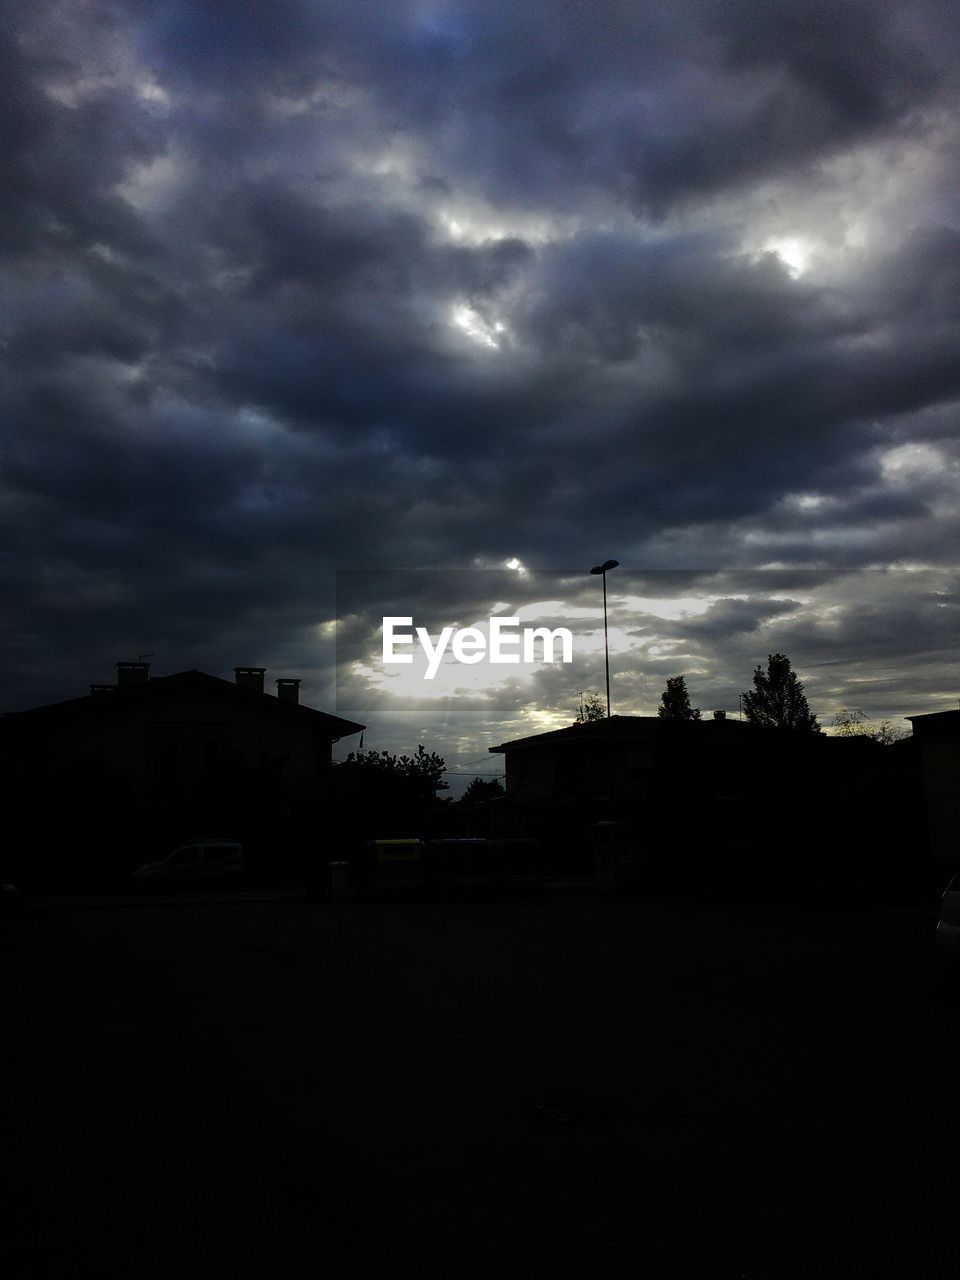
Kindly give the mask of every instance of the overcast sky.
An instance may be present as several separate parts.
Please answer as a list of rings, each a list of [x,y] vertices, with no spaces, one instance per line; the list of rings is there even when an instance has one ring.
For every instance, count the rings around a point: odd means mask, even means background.
[[[454,0],[443,2],[7,0],[0,55],[0,244],[2,707],[10,710],[79,693],[112,675],[114,660],[151,652],[158,675],[195,666],[221,675],[246,662],[304,678],[305,700],[333,709],[334,571],[527,567],[521,595],[532,607],[539,569],[563,570],[565,592],[541,597],[555,617],[598,606],[597,579],[575,577],[606,556],[618,557],[615,690],[621,711],[653,712],[665,676],[685,671],[705,703],[728,704],[770,650],[790,653],[825,723],[840,704],[892,716],[956,705],[956,576],[843,573],[866,568],[949,569],[958,563],[960,340],[960,7],[937,0],[657,0]],[[467,736],[443,718],[382,730],[382,744],[472,749],[567,712],[579,688],[603,685],[584,637],[577,673],[551,671],[464,714]],[[335,705],[374,727],[373,685],[356,674]],[[418,578],[411,606],[430,610],[431,577]],[[696,582],[649,578],[665,569],[702,571]],[[658,613],[648,603],[671,595],[689,602]]]

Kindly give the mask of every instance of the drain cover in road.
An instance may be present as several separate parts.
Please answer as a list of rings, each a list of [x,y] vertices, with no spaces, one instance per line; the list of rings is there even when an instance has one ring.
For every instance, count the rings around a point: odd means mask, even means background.
[[[622,1108],[606,1100],[588,1097],[579,1096],[533,1103],[532,1110],[558,1124],[584,1124],[614,1118],[624,1114]]]

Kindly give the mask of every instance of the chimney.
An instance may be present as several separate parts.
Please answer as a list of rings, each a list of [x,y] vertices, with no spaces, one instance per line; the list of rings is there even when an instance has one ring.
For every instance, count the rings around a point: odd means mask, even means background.
[[[301,679],[285,678],[276,680],[277,688],[277,698],[282,701],[291,703],[295,705],[299,705],[299,687],[301,683]]]
[[[150,662],[117,661],[116,665],[117,669],[117,688],[122,689],[146,685],[149,679]]]
[[[240,666],[234,668],[236,684],[242,688],[249,689],[262,694],[264,690],[264,675],[267,668]]]
[[[720,721],[724,721],[726,718],[726,714],[725,710],[715,710],[713,713],[714,720]]]

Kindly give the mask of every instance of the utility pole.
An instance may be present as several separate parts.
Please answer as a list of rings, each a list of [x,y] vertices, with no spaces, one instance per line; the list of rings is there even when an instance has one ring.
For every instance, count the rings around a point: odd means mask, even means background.
[[[601,565],[594,566],[589,573],[602,576],[605,655],[606,689],[607,719],[611,717],[610,690],[609,655],[607,621],[607,604],[605,575],[607,571],[618,567],[619,561],[611,559],[606,561]]]

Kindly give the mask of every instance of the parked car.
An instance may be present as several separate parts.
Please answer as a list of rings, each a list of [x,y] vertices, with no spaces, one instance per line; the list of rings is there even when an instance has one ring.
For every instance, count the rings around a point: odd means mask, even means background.
[[[936,929],[936,944],[938,952],[943,958],[951,960],[960,960],[960,873],[957,873],[946,886],[941,898],[939,918]]]
[[[493,839],[473,837],[445,837],[429,841],[427,846],[426,875],[428,886],[434,891],[446,894],[455,893],[524,891],[543,892],[542,852],[537,841],[519,838]]]
[[[219,839],[202,839],[181,846],[164,858],[138,866],[131,874],[135,887],[149,889],[197,884],[226,887],[239,885],[243,880],[244,862],[243,845],[238,842]]]

